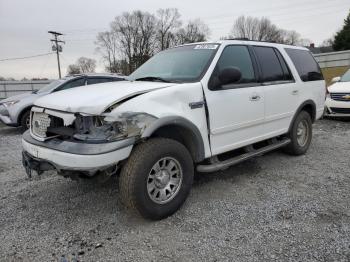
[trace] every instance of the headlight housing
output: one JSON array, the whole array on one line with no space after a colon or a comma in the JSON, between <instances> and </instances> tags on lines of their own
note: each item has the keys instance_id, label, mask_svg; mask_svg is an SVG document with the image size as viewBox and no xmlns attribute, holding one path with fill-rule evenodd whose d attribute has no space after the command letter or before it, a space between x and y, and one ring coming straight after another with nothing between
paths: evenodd
<instances>
[{"instance_id":1,"label":"headlight housing","mask_svg":"<svg viewBox=\"0 0 350 262\"><path fill-rule=\"evenodd\" d=\"M12 100L14 101L3 102L2 104L7 107L11 106L19 102L21 100Z\"/></svg>"},{"instance_id":2,"label":"headlight housing","mask_svg":"<svg viewBox=\"0 0 350 262\"><path fill-rule=\"evenodd\" d=\"M76 119L76 132L73 136L76 140L95 142L110 142L119 140L124 139L130 137L134 137L139 136L146 127L151 123L157 119L157 118L153 116L146 113L124 113L117 117L109 116L83 116L79 115Z\"/></svg>"}]
</instances>

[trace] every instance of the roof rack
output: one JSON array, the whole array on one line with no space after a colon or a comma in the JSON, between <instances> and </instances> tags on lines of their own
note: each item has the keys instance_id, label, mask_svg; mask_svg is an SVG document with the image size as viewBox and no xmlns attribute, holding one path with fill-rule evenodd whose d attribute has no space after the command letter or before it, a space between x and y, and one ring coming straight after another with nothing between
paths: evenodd
<instances>
[{"instance_id":1,"label":"roof rack","mask_svg":"<svg viewBox=\"0 0 350 262\"><path fill-rule=\"evenodd\" d=\"M280 44L275 41L270 41L256 40L252 40L248 38L229 38L227 39L223 39L226 40L236 40L245 41L260 42L267 43L271 43Z\"/></svg>"}]
</instances>

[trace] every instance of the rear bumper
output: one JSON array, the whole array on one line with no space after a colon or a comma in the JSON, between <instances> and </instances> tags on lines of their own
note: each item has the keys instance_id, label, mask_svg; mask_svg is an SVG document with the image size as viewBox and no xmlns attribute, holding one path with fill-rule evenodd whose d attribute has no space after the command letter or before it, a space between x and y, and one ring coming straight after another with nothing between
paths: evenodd
<instances>
[{"instance_id":1,"label":"rear bumper","mask_svg":"<svg viewBox=\"0 0 350 262\"><path fill-rule=\"evenodd\" d=\"M77 143L65 141L61 141L53 139L45 142L41 142L33 139L27 130L24 134L22 140L23 152L23 159L26 169L28 166L37 171L45 171L51 169L55 169L58 171L78 171L92 173L109 168L107 167L116 166L121 161L127 158L130 154L133 147L134 140L132 139L102 144L93 144Z\"/></svg>"}]
</instances>

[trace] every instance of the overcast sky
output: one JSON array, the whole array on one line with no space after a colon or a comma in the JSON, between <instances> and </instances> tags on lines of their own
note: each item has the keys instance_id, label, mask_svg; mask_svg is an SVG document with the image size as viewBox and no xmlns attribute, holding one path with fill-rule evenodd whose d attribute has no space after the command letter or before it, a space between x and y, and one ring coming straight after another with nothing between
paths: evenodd
<instances>
[{"instance_id":1,"label":"overcast sky","mask_svg":"<svg viewBox=\"0 0 350 262\"><path fill-rule=\"evenodd\" d=\"M61 54L63 74L66 74L66 67L82 56L95 58L98 62L97 71L102 72L104 68L99 56L95 51L94 42L97 32L107 30L114 17L125 11L132 11L138 9L154 13L159 8L175 7L179 9L183 21L200 18L208 25L211 31L210 40L216 40L228 34L235 18L241 15L247 15L260 17L264 16L269 18L282 29L295 30L301 34L303 38L307 38L318 44L331 36L342 27L343 21L350 9L350 0L249 0L218 0L214 1L206 0L149 0L145 1L137 0L118 1L114 0L29 0L0 0L0 59L29 56L51 52L50 36L46 31L51 30L59 31L65 34L61 39L66 41ZM37 77L57 78L57 64L55 55L51 55L28 59L11 61L0 61L0 76L20 79L24 77L30 78Z\"/></svg>"}]
</instances>

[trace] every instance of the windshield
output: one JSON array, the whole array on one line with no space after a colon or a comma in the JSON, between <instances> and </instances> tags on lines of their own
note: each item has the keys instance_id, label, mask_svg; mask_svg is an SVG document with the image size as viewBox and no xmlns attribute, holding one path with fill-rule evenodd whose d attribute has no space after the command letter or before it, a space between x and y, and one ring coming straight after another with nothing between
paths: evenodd
<instances>
[{"instance_id":1,"label":"windshield","mask_svg":"<svg viewBox=\"0 0 350 262\"><path fill-rule=\"evenodd\" d=\"M37 93L40 93L49 92L64 82L63 80L55 80L53 81L49 84L40 89Z\"/></svg>"},{"instance_id":2,"label":"windshield","mask_svg":"<svg viewBox=\"0 0 350 262\"><path fill-rule=\"evenodd\" d=\"M129 76L129 80L133 81L136 80L155 81L184 82L191 82L198 81L205 72L216 52L218 48L219 44L198 44L196 45L191 45L174 48L163 51L154 56L145 63L133 73Z\"/></svg>"},{"instance_id":3,"label":"windshield","mask_svg":"<svg viewBox=\"0 0 350 262\"><path fill-rule=\"evenodd\" d=\"M340 82L350 82L350 68L341 78Z\"/></svg>"}]
</instances>

